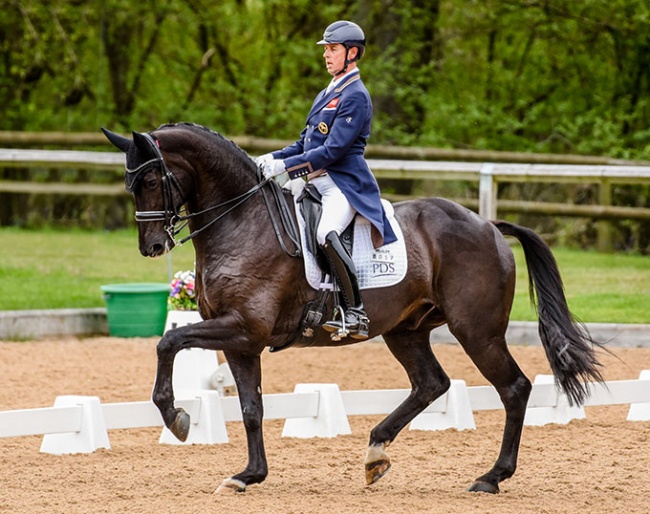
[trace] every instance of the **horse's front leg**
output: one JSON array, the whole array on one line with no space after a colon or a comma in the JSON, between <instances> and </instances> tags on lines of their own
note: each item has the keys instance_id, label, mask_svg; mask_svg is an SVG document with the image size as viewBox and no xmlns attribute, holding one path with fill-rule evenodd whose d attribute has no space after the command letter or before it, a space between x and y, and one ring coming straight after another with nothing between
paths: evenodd
<instances>
[{"instance_id":1,"label":"horse's front leg","mask_svg":"<svg viewBox=\"0 0 650 514\"><path fill-rule=\"evenodd\" d=\"M215 492L220 493L235 491L236 492L243 492L248 484L260 483L265 480L268 473L268 468L263 439L263 404L261 386L261 367L259 354L253 356L231 351L224 351L227 360L236 383L238 392L247 439L248 453L248 464L243 471L229 478L225 479Z\"/></svg>"},{"instance_id":2,"label":"horse's front leg","mask_svg":"<svg viewBox=\"0 0 650 514\"><path fill-rule=\"evenodd\" d=\"M168 331L157 344L157 368L156 377L152 394L152 401L158 407L166 427L172 432L175 437L181 441L185 441L189 435L190 420L189 416L182 408L176 408L174 404L175 398L172 384L174 359L176 355L183 347L181 343L182 339L177 337L174 331Z\"/></svg>"},{"instance_id":3,"label":"horse's front leg","mask_svg":"<svg viewBox=\"0 0 650 514\"><path fill-rule=\"evenodd\" d=\"M190 348L200 348L224 351L237 386L247 435L249 452L249 463L244 471L224 481L218 488L217 492L244 491L248 484L261 482L266 478L268 471L262 435L262 425L263 411L261 385L261 370L260 355L265 345L251 339L235 320L225 317L199 323L169 331L162 337L157 347L158 362L156 378L152 396L153 401L160 411L166 426L180 441L186 441L189 432L190 422L189 416L183 409L175 407L172 382L174 358L179 351Z\"/></svg>"}]
</instances>

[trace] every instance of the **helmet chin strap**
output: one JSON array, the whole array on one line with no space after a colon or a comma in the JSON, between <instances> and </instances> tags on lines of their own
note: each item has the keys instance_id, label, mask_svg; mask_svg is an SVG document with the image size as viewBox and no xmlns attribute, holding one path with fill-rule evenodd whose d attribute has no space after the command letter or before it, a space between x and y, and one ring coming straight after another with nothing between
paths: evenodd
<instances>
[{"instance_id":1,"label":"helmet chin strap","mask_svg":"<svg viewBox=\"0 0 650 514\"><path fill-rule=\"evenodd\" d=\"M357 59L349 60L348 58L350 47L346 46L345 45L346 51L345 59L344 63L344 67L338 72L333 76L338 77L346 73L348 68L349 64L355 61Z\"/></svg>"}]
</instances>

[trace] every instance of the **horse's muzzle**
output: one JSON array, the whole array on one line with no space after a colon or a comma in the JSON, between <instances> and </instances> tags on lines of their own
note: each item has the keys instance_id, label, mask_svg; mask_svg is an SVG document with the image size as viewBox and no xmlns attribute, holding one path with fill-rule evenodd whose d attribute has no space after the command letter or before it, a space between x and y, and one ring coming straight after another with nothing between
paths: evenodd
<instances>
[{"instance_id":1,"label":"horse's muzzle","mask_svg":"<svg viewBox=\"0 0 650 514\"><path fill-rule=\"evenodd\" d=\"M152 241L147 241L145 240L140 242L139 247L140 252L143 256L155 258L163 255L170 251L174 246L172 242L167 238L162 238Z\"/></svg>"}]
</instances>

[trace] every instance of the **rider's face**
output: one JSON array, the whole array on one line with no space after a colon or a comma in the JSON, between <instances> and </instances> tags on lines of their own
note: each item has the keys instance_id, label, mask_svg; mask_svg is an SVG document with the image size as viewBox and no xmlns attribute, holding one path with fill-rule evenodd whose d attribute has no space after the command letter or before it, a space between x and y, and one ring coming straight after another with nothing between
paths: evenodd
<instances>
[{"instance_id":1,"label":"rider's face","mask_svg":"<svg viewBox=\"0 0 650 514\"><path fill-rule=\"evenodd\" d=\"M346 49L344 45L336 43L338 44L328 44L324 45L324 51L323 55L328 73L335 76L344 69L346 57ZM356 47L352 47L349 52L348 58L353 58L358 50ZM348 66L348 70L353 69L352 63Z\"/></svg>"}]
</instances>

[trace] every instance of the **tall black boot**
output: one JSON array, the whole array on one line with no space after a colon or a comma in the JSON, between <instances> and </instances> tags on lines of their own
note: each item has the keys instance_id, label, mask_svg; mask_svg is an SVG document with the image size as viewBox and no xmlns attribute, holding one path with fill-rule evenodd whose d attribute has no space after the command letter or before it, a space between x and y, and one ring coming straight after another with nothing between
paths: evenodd
<instances>
[{"instance_id":1,"label":"tall black boot","mask_svg":"<svg viewBox=\"0 0 650 514\"><path fill-rule=\"evenodd\" d=\"M345 310L343 318L326 322L323 326L326 331L340 333L349 331L349 337L362 340L368 338L369 320L365 312L359 288L354 262L343 245L337 233L333 231L326 236L326 241L322 248L329 262L333 276L337 281L342 293L345 304Z\"/></svg>"}]
</instances>

